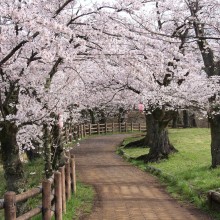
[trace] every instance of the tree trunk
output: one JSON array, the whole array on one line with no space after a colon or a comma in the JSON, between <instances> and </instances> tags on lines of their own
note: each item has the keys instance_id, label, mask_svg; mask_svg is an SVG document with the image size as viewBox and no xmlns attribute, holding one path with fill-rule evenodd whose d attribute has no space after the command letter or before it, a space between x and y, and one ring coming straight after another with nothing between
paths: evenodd
<instances>
[{"instance_id":1,"label":"tree trunk","mask_svg":"<svg viewBox=\"0 0 220 220\"><path fill-rule=\"evenodd\" d=\"M105 114L104 110L101 110L100 113L101 119L100 117L99 123L103 124L106 123L107 119L105 115Z\"/></svg>"},{"instance_id":2,"label":"tree trunk","mask_svg":"<svg viewBox=\"0 0 220 220\"><path fill-rule=\"evenodd\" d=\"M52 166L53 170L57 170L58 168L61 164L61 158L63 151L64 147L63 149L63 143L62 139L61 130L59 126L58 125L54 125L53 130L53 149L52 147L53 155Z\"/></svg>"},{"instance_id":3,"label":"tree trunk","mask_svg":"<svg viewBox=\"0 0 220 220\"><path fill-rule=\"evenodd\" d=\"M197 126L196 117L195 118L195 113L192 113L190 116L190 126L194 128L198 127Z\"/></svg>"},{"instance_id":4,"label":"tree trunk","mask_svg":"<svg viewBox=\"0 0 220 220\"><path fill-rule=\"evenodd\" d=\"M44 157L45 163L45 170L46 178L50 178L52 175L52 169L51 152L51 143L50 132L48 128L47 124L44 124L43 126L44 138L43 136L44 140L44 153L45 159Z\"/></svg>"},{"instance_id":5,"label":"tree trunk","mask_svg":"<svg viewBox=\"0 0 220 220\"><path fill-rule=\"evenodd\" d=\"M155 121L153 125L153 132L151 132L152 134L151 139L149 140L151 144L149 153L146 157L145 160L145 162L153 162L158 161L162 159L167 159L169 155L170 154L176 152L178 152L177 151L170 142L169 140L167 127L166 123L164 123L161 121Z\"/></svg>"},{"instance_id":6,"label":"tree trunk","mask_svg":"<svg viewBox=\"0 0 220 220\"><path fill-rule=\"evenodd\" d=\"M91 124L95 124L96 123L95 118L94 111L91 109L88 110L90 115Z\"/></svg>"},{"instance_id":7,"label":"tree trunk","mask_svg":"<svg viewBox=\"0 0 220 220\"><path fill-rule=\"evenodd\" d=\"M4 175L6 180L7 186L7 191L13 191L17 193L24 191L25 187L25 182L23 166L21 160L20 162L19 153L19 148L16 139L16 137L18 130L17 126L13 123L7 122L5 122L1 131L0 132L1 149L2 155L2 160L5 173Z\"/></svg>"},{"instance_id":8,"label":"tree trunk","mask_svg":"<svg viewBox=\"0 0 220 220\"><path fill-rule=\"evenodd\" d=\"M172 121L172 128L177 128L178 126L179 115L178 110L174 115Z\"/></svg>"},{"instance_id":9,"label":"tree trunk","mask_svg":"<svg viewBox=\"0 0 220 220\"><path fill-rule=\"evenodd\" d=\"M23 165L20 159L19 154L19 148L16 139L18 128L14 123L8 122L4 122L0 134L1 149L3 166L4 170L4 176L6 180L6 190L9 191L13 191L17 194L24 192L26 189L26 179L24 174ZM22 203L17 203L17 215L19 215L25 212L26 210L26 205L23 201Z\"/></svg>"},{"instance_id":10,"label":"tree trunk","mask_svg":"<svg viewBox=\"0 0 220 220\"><path fill-rule=\"evenodd\" d=\"M170 153L178 152L177 151L170 142L168 134L167 125L169 123L165 120L156 120L154 116L152 115L147 117L148 122L147 126L152 130L150 132L148 128L147 130L149 132L147 136L148 145L150 148L149 154L145 157L145 162L153 162L158 161L162 159L167 159Z\"/></svg>"},{"instance_id":11,"label":"tree trunk","mask_svg":"<svg viewBox=\"0 0 220 220\"><path fill-rule=\"evenodd\" d=\"M149 148L153 147L153 144L155 140L154 140L155 124L155 120L152 114L148 114L147 116L146 114L146 125L147 131L146 135L144 139L144 144L149 147L151 147Z\"/></svg>"},{"instance_id":12,"label":"tree trunk","mask_svg":"<svg viewBox=\"0 0 220 220\"><path fill-rule=\"evenodd\" d=\"M212 164L212 168L215 168L220 165L220 115L214 115L209 119L211 131L211 146Z\"/></svg>"},{"instance_id":13,"label":"tree trunk","mask_svg":"<svg viewBox=\"0 0 220 220\"><path fill-rule=\"evenodd\" d=\"M187 110L183 110L183 127L185 128L189 128L190 126L189 113L189 111Z\"/></svg>"},{"instance_id":14,"label":"tree trunk","mask_svg":"<svg viewBox=\"0 0 220 220\"><path fill-rule=\"evenodd\" d=\"M125 110L124 109L120 107L119 110L118 119L118 123L123 123L125 119Z\"/></svg>"},{"instance_id":15,"label":"tree trunk","mask_svg":"<svg viewBox=\"0 0 220 220\"><path fill-rule=\"evenodd\" d=\"M154 110L152 114L150 114L146 115L146 119L147 133L145 139L145 141L146 145L150 147L150 150L148 154L140 156L136 159L141 159L145 161L146 162L153 162L168 158L168 155L177 151L170 142L169 139L168 135L167 126L173 115L173 112L167 112L164 110L159 108Z\"/></svg>"}]
</instances>

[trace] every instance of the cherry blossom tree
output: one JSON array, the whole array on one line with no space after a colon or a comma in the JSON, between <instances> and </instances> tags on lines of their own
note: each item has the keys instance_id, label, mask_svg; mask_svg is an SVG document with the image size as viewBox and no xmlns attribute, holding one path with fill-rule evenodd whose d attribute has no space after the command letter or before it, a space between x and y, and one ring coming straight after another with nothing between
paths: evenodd
<instances>
[{"instance_id":1,"label":"cherry blossom tree","mask_svg":"<svg viewBox=\"0 0 220 220\"><path fill-rule=\"evenodd\" d=\"M200 0L192 1L185 1L189 15L188 20L184 23L182 28L186 28L187 24L189 29L195 31L192 34L192 38L196 39L197 46L201 54L204 66L204 69L208 77L220 76L220 70L219 61L220 63L219 52L220 28L219 21L219 13L220 5L219 1L214 0L209 2ZM220 165L220 152L219 154L220 144L219 134L220 128L219 101L219 87L218 90L214 92L212 97L209 98L210 107L208 110L210 126L211 128L211 145L212 163L212 167L214 168Z\"/></svg>"},{"instance_id":2,"label":"cherry blossom tree","mask_svg":"<svg viewBox=\"0 0 220 220\"><path fill-rule=\"evenodd\" d=\"M19 156L19 149L28 148L32 148L33 144L31 140L44 138L44 143L50 154L49 146L47 144L49 139L48 135L55 122L56 125L56 118L50 114L52 113L58 114L61 110L65 115L64 120L68 119L67 109L69 105L77 103L80 96L79 92L80 88L78 75L73 70L74 65L78 62L84 59L86 49L90 47L90 43L86 36L86 31L91 31L91 27L81 18L92 13L89 9L83 8L76 2L71 0L63 1L56 0L48 2L39 0L34 2L26 1L5 1L1 2L0 13L1 46L0 55L0 107L1 113L0 132L1 148L6 179L7 181L7 189L19 192L25 188L24 174L21 162ZM51 157L46 162L51 164Z\"/></svg>"},{"instance_id":3,"label":"cherry blossom tree","mask_svg":"<svg viewBox=\"0 0 220 220\"><path fill-rule=\"evenodd\" d=\"M108 61L104 65L108 72L105 76L109 76L109 80L101 80L98 84L108 86L111 84L113 88L117 86L134 92L140 96L145 105L148 128L147 143L151 148L149 155L144 159L147 161L154 161L168 156L171 152L175 150L169 141L166 128L168 123L173 117L176 110L182 108L182 109L191 108L206 112L209 105L208 99L217 91L217 87L215 79L208 79L204 71L201 57L197 50L195 44L189 44L187 36L188 29L179 32L178 20L176 21L171 11L172 7L177 11L178 7L174 2L164 1L161 7L160 1L144 1L140 3L139 1L132 1L126 2L118 1L110 5L106 4L103 8L113 9L113 14L109 13L110 23L105 25L105 29L102 35L102 39L108 36L105 48L105 56ZM185 12L178 10L179 15L186 15ZM111 34L112 38L108 38Z\"/></svg>"},{"instance_id":4,"label":"cherry blossom tree","mask_svg":"<svg viewBox=\"0 0 220 220\"><path fill-rule=\"evenodd\" d=\"M179 1L178 4L174 1L157 1L157 12L158 18L166 28L162 35L165 36L169 36L173 38L181 40L181 49L185 55L191 51L195 52L195 56L197 56L197 62L199 62L203 65L203 69L210 80L216 83L212 96L207 97L205 108L208 114L211 130L211 141L212 163L213 168L217 167L220 163L219 146L219 112L218 106L219 102L218 93L219 95L219 82L218 84L219 76L219 42L220 38L219 33L219 8L220 6L219 1L215 0L210 1L196 0L187 0L185 1ZM161 35L157 30L150 28L149 31ZM195 64L189 63L190 68ZM202 102L198 96L198 101ZM207 94L204 90L203 95Z\"/></svg>"}]
</instances>

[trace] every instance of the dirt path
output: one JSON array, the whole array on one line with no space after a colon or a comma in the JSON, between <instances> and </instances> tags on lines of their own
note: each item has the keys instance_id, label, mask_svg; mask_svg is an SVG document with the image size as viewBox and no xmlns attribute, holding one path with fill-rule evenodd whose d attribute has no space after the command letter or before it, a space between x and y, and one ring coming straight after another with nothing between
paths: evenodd
<instances>
[{"instance_id":1,"label":"dirt path","mask_svg":"<svg viewBox=\"0 0 220 220\"><path fill-rule=\"evenodd\" d=\"M155 178L149 174L141 171L131 165L115 154L115 148L123 139L126 135L114 135L110 136L101 136L85 140L77 147L73 150L76 157L76 165L78 178L83 182L94 186L97 194L94 209L91 215L83 218L87 220L169 220L209 220L211 218L205 214L191 207L179 203L168 195Z\"/></svg>"}]
</instances>

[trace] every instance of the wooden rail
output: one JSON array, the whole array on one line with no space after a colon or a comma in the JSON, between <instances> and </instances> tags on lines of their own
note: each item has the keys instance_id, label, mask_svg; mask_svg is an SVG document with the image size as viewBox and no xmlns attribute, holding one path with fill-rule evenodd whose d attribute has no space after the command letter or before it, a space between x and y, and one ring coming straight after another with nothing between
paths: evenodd
<instances>
[{"instance_id":1,"label":"wooden rail","mask_svg":"<svg viewBox=\"0 0 220 220\"><path fill-rule=\"evenodd\" d=\"M67 128L64 130L65 132L64 136L67 142L78 139L82 138L88 135L100 134L104 134L118 132L124 132L145 131L146 129L146 124L136 123L130 122L132 123L108 123L100 124L102 123L92 124L79 124L74 126L74 128Z\"/></svg>"},{"instance_id":2,"label":"wooden rail","mask_svg":"<svg viewBox=\"0 0 220 220\"><path fill-rule=\"evenodd\" d=\"M73 155L68 155L70 156L64 167L59 167L59 171L54 172L53 177L42 181L42 185L38 187L29 190L23 193L16 195L15 192L6 192L3 199L0 200L0 209L4 209L5 213L5 220L27 220L41 213L43 220L50 220L54 214L56 220L62 220L62 213L66 213L66 201L71 198L72 193L76 194L76 186L75 163L75 159ZM41 193L42 196L42 204L38 207L37 207L18 217L16 215L16 203L33 198Z\"/></svg>"}]
</instances>

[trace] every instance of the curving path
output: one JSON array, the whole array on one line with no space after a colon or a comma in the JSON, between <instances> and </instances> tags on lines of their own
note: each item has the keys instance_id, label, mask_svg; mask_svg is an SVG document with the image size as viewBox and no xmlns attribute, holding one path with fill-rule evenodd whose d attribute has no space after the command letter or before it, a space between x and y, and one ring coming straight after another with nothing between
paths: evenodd
<instances>
[{"instance_id":1,"label":"curving path","mask_svg":"<svg viewBox=\"0 0 220 220\"><path fill-rule=\"evenodd\" d=\"M194 208L178 203L177 201L169 196L164 189L154 177L147 173L141 171L126 162L119 156L115 154L115 146L119 145L126 135L113 135L111 136L101 136L90 138L81 142L80 146L73 149L76 159L77 177L83 182L94 186L97 195L92 214L83 218L87 220L208 220L212 218Z\"/></svg>"}]
</instances>

